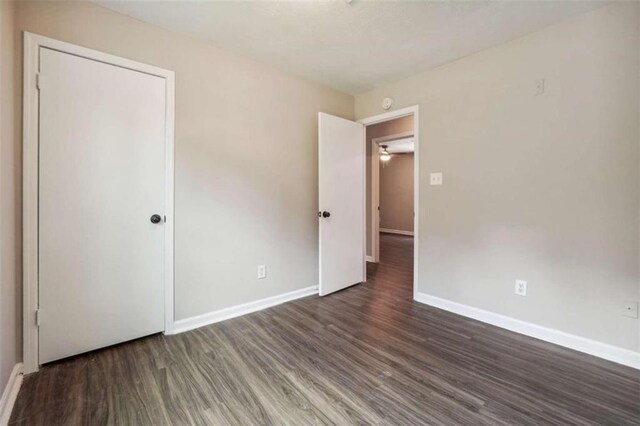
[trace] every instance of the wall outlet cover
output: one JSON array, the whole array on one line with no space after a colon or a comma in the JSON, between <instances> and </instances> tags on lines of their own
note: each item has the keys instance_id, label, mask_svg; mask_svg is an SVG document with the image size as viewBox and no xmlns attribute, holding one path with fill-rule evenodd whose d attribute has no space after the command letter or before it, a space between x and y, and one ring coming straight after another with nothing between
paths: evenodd
<instances>
[{"instance_id":1,"label":"wall outlet cover","mask_svg":"<svg viewBox=\"0 0 640 426\"><path fill-rule=\"evenodd\" d=\"M443 173L441 172L437 172L435 173L431 173L430 176L430 185L435 186L444 184L443 183Z\"/></svg>"},{"instance_id":2,"label":"wall outlet cover","mask_svg":"<svg viewBox=\"0 0 640 426\"><path fill-rule=\"evenodd\" d=\"M265 279L266 277L266 265L258 265L258 269L257 273L258 279Z\"/></svg>"},{"instance_id":3,"label":"wall outlet cover","mask_svg":"<svg viewBox=\"0 0 640 426\"><path fill-rule=\"evenodd\" d=\"M515 291L514 289L515 294L522 296L526 296L527 290L527 282L522 280L516 280L515 285Z\"/></svg>"}]
</instances>

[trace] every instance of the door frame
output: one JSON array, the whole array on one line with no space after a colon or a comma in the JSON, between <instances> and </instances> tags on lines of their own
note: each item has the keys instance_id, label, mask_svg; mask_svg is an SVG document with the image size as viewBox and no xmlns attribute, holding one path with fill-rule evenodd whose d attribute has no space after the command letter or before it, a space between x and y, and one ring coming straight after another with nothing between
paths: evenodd
<instances>
[{"instance_id":1,"label":"door frame","mask_svg":"<svg viewBox=\"0 0 640 426\"><path fill-rule=\"evenodd\" d=\"M381 137L375 138L371 140L371 186L371 225L368 231L371 239L371 256L366 258L375 263L379 263L379 238L380 226L379 215L380 193L380 182L379 151L377 148L379 144L405 138L414 137L414 131L407 131Z\"/></svg>"},{"instance_id":2,"label":"door frame","mask_svg":"<svg viewBox=\"0 0 640 426\"><path fill-rule=\"evenodd\" d=\"M365 125L364 139L363 143L366 151L367 138L366 135L366 127L372 125L407 116L413 115L414 119L413 133L414 141L414 220L413 228L414 230L414 251L413 274L413 299L416 300L418 279L419 225L419 145L419 106L416 105L407 107L358 120L358 123ZM366 183L367 179L365 167L365 193L366 191ZM366 269L366 243L365 245L365 271ZM366 205L366 193L365 196L365 210L370 207ZM372 255L373 253L373 245L374 241L372 239ZM372 222L374 222L373 214L372 216ZM372 149L372 158L374 156ZM380 237L376 234L376 238Z\"/></svg>"},{"instance_id":3,"label":"door frame","mask_svg":"<svg viewBox=\"0 0 640 426\"><path fill-rule=\"evenodd\" d=\"M23 187L23 344L24 372L28 374L37 371L39 367L38 350L38 327L36 321L37 310L39 305L38 294L38 216L39 124L39 49L42 47L164 78L166 82L165 141L165 211L166 219L164 225L164 334L173 334L174 316L174 152L175 72L152 66L24 31L23 40Z\"/></svg>"}]
</instances>

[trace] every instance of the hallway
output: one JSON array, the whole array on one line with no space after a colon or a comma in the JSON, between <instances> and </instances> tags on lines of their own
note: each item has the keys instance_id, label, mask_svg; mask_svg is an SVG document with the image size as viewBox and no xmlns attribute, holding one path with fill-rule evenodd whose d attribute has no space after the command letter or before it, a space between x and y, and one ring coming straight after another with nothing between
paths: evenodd
<instances>
[{"instance_id":1,"label":"hallway","mask_svg":"<svg viewBox=\"0 0 640 426\"><path fill-rule=\"evenodd\" d=\"M371 285L371 289L376 293L385 293L392 294L405 300L413 300L413 237L401 235L385 233L380 233L380 263L373 263L367 262L367 284Z\"/></svg>"}]
</instances>

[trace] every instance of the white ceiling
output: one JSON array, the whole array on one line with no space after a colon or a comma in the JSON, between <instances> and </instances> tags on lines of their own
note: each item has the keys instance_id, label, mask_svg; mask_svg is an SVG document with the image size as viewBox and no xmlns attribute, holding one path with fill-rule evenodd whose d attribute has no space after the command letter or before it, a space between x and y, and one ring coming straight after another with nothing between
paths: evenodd
<instances>
[{"instance_id":1,"label":"white ceiling","mask_svg":"<svg viewBox=\"0 0 640 426\"><path fill-rule=\"evenodd\" d=\"M356 94L451 61L545 27L561 20L601 6L603 2L583 1L494 1L366 2L361 0L345 1L145 1L93 0L103 6L149 23L203 40L222 48L274 67L350 94Z\"/></svg>"},{"instance_id":2,"label":"white ceiling","mask_svg":"<svg viewBox=\"0 0 640 426\"><path fill-rule=\"evenodd\" d=\"M409 153L413 153L415 149L413 137L408 137L395 140L387 141L378 143L379 146L385 145L387 147L387 151L391 154Z\"/></svg>"}]
</instances>

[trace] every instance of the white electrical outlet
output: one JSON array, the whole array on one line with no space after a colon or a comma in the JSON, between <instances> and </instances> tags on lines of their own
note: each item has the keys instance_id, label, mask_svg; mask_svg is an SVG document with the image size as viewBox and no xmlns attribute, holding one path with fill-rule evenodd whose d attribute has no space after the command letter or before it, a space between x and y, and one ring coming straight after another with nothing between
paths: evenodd
<instances>
[{"instance_id":1,"label":"white electrical outlet","mask_svg":"<svg viewBox=\"0 0 640 426\"><path fill-rule=\"evenodd\" d=\"M443 184L443 176L442 172L439 172L435 173L431 173L430 176L430 185L434 186Z\"/></svg>"},{"instance_id":2,"label":"white electrical outlet","mask_svg":"<svg viewBox=\"0 0 640 426\"><path fill-rule=\"evenodd\" d=\"M257 270L258 279L265 279L266 277L266 265L258 265L258 272Z\"/></svg>"},{"instance_id":3,"label":"white electrical outlet","mask_svg":"<svg viewBox=\"0 0 640 426\"><path fill-rule=\"evenodd\" d=\"M623 308L622 315L627 317L634 318L638 319L638 302L636 301L626 301L623 306Z\"/></svg>"},{"instance_id":4,"label":"white electrical outlet","mask_svg":"<svg viewBox=\"0 0 640 426\"><path fill-rule=\"evenodd\" d=\"M527 282L522 280L516 280L515 285L515 294L523 296L526 296L527 290Z\"/></svg>"}]
</instances>

